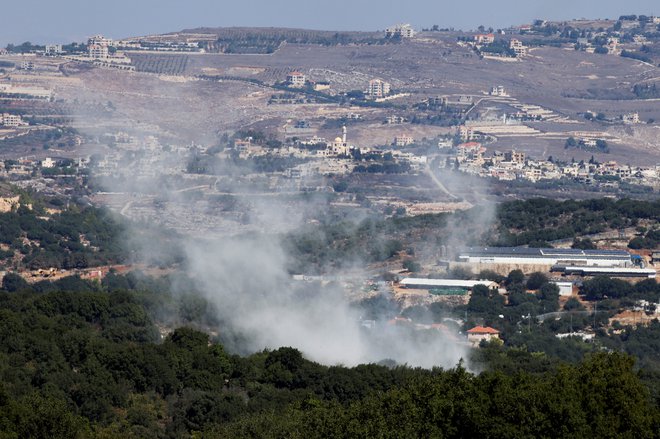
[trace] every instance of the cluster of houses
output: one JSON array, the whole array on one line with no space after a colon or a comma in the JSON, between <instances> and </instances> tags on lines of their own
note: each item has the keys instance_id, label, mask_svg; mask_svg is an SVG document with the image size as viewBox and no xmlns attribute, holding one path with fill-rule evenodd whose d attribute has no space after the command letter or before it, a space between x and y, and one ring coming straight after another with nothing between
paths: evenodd
<instances>
[{"instance_id":1,"label":"cluster of houses","mask_svg":"<svg viewBox=\"0 0 660 439\"><path fill-rule=\"evenodd\" d=\"M619 181L650 186L657 186L660 182L660 165L645 167L626 165L621 165L614 161L609 161L604 163L586 162L557 163L549 160L535 160L528 157L522 152L513 150L505 152L495 151L490 156L486 156L487 149L479 142L470 141L458 145L454 157L446 161L446 166L471 174L503 180L526 180L534 182L541 180L548 180L568 178L587 184L615 185Z\"/></svg>"},{"instance_id":2,"label":"cluster of houses","mask_svg":"<svg viewBox=\"0 0 660 439\"><path fill-rule=\"evenodd\" d=\"M330 89L330 83L323 81L312 81L303 73L299 71L293 71L287 74L285 82L286 85L291 88L303 88L310 86L316 91L322 91ZM392 88L390 83L379 78L375 78L370 80L363 92L364 92L365 97L372 99L381 99L390 95Z\"/></svg>"}]
</instances>

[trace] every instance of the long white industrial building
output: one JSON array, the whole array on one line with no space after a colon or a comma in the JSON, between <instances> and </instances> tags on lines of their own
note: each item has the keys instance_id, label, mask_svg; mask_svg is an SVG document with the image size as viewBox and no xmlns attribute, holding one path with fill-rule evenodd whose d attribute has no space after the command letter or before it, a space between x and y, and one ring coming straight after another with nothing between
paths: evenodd
<instances>
[{"instance_id":1,"label":"long white industrial building","mask_svg":"<svg viewBox=\"0 0 660 439\"><path fill-rule=\"evenodd\" d=\"M553 266L551 271L556 271L564 273L566 275L591 276L633 277L654 278L656 277L656 270L651 268L643 268L631 267L627 268L623 267L594 267L572 266Z\"/></svg>"},{"instance_id":2,"label":"long white industrial building","mask_svg":"<svg viewBox=\"0 0 660 439\"><path fill-rule=\"evenodd\" d=\"M560 265L569 266L574 265L599 267L628 267L632 265L631 254L622 250L592 250L570 249L540 248L505 247L486 247L484 248L469 248L459 254L458 260L462 262L475 263L508 264L551 265Z\"/></svg>"}]
</instances>

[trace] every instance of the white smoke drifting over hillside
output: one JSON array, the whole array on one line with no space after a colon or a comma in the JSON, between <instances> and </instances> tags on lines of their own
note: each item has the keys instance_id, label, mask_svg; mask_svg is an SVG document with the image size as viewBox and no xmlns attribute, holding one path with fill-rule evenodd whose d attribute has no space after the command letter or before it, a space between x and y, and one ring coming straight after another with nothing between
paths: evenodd
<instances>
[{"instance_id":1,"label":"white smoke drifting over hillside","mask_svg":"<svg viewBox=\"0 0 660 439\"><path fill-rule=\"evenodd\" d=\"M255 188L237 188L238 182L233 183L230 195L240 205L252 206L251 211L233 224L237 226L226 234L234 237L200 239L201 230L191 230L195 238L185 239L181 245L186 258L185 269L189 277L195 280L197 289L217 308L222 322L221 333L233 333L242 341L241 352L250 352L287 346L298 348L310 359L326 364L353 365L390 359L402 364L427 367L453 367L466 353L465 344L452 334L433 331L421 331L389 325L384 320L368 330L362 326L359 313L349 302L340 286L317 288L312 284L302 288L293 282L287 268L290 257L275 234L285 222L291 231L305 224L306 213L297 206L274 197L265 202L259 202L248 193ZM144 221L196 224L191 218L200 215L229 215L222 209L217 209L199 195L199 191L218 192L218 184L202 184L203 189L187 192L180 189L187 184L179 176L174 185L162 184L160 179L172 173L173 168L163 169L159 164L181 161L181 150L168 159L169 149L157 150L158 160L149 160L137 153L135 161L127 163L121 178L106 179L106 190L115 192L134 191L126 197L138 201L126 203L121 212L129 215L141 199L154 199L151 220L147 208L137 216ZM156 253L165 245L163 240L134 241L146 255ZM78 126L94 126L98 121L85 120L85 115L78 115ZM224 230L209 230L210 235L220 236ZM143 111L160 111L154 104ZM152 144L144 153L151 154L155 151ZM179 117L195 118L197 114L187 114ZM168 116L150 118L156 120L167 120ZM191 177L190 186L200 185ZM315 210L320 206L314 205L306 209ZM160 127L161 131L169 132L168 127ZM182 292L190 289L181 285ZM278 227L268 230L269 224ZM120 153L123 145L116 145ZM354 269L357 262L353 260L351 264ZM356 267L366 267L365 262Z\"/></svg>"},{"instance_id":2,"label":"white smoke drifting over hillside","mask_svg":"<svg viewBox=\"0 0 660 439\"><path fill-rule=\"evenodd\" d=\"M285 268L287 256L275 240L236 239L217 247L209 243L187 246L189 275L197 279L198 286L218 308L223 320L231 323L232 330L246 335L251 351L290 345L299 349L309 358L325 364L341 364L348 365L392 359L399 363L425 367L441 366L452 367L464 356L464 347L453 338L438 332L430 338L382 323L371 329L361 327L358 312L350 307L340 288L324 288L320 291L301 291L293 286Z\"/></svg>"}]
</instances>

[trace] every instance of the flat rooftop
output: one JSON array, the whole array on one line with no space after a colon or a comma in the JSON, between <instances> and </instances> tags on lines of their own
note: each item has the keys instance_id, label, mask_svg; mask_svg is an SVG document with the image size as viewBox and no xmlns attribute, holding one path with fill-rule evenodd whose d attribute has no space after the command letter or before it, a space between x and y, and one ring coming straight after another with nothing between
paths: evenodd
<instances>
[{"instance_id":1,"label":"flat rooftop","mask_svg":"<svg viewBox=\"0 0 660 439\"><path fill-rule=\"evenodd\" d=\"M601 259L611 259L630 260L631 256L627 251L619 250L593 250L571 249L541 248L513 247L471 247L464 250L459 253L459 258L474 257L500 257L523 258L561 258L574 259L578 258Z\"/></svg>"}]
</instances>

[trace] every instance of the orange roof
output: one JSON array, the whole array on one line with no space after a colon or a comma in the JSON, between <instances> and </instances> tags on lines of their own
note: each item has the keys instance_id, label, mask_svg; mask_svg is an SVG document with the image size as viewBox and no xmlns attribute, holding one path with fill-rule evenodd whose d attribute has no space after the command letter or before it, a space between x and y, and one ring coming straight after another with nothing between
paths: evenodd
<instances>
[{"instance_id":1,"label":"orange roof","mask_svg":"<svg viewBox=\"0 0 660 439\"><path fill-rule=\"evenodd\" d=\"M289 76L304 76L303 73L296 71L289 73Z\"/></svg>"},{"instance_id":2,"label":"orange roof","mask_svg":"<svg viewBox=\"0 0 660 439\"><path fill-rule=\"evenodd\" d=\"M499 334L499 331L491 327L487 327L477 326L467 331L470 334Z\"/></svg>"},{"instance_id":3,"label":"orange roof","mask_svg":"<svg viewBox=\"0 0 660 439\"><path fill-rule=\"evenodd\" d=\"M477 142L468 142L457 145L460 148L474 148L481 147L481 144Z\"/></svg>"},{"instance_id":4,"label":"orange roof","mask_svg":"<svg viewBox=\"0 0 660 439\"><path fill-rule=\"evenodd\" d=\"M412 320L409 318L401 317L397 316L387 322L391 325L399 324L404 323L402 324L407 324L412 323Z\"/></svg>"}]
</instances>

